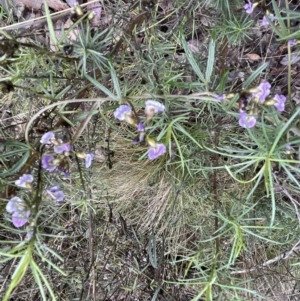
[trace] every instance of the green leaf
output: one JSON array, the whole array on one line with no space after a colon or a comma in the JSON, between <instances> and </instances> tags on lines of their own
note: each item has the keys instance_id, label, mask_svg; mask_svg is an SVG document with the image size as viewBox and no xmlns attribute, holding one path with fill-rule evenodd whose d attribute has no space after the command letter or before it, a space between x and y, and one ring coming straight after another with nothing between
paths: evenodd
<instances>
[{"instance_id":1,"label":"green leaf","mask_svg":"<svg viewBox=\"0 0 300 301\"><path fill-rule=\"evenodd\" d=\"M148 250L149 260L153 268L158 269L157 258L156 241L154 231L152 230L148 244Z\"/></svg>"},{"instance_id":2,"label":"green leaf","mask_svg":"<svg viewBox=\"0 0 300 301\"><path fill-rule=\"evenodd\" d=\"M272 22L269 22L269 24L272 28L277 34L279 37L286 36L288 34L288 30L286 26L281 17L281 15L279 9L275 0L272 0L272 4L274 11L276 19L280 25L281 31L280 33Z\"/></svg>"},{"instance_id":3,"label":"green leaf","mask_svg":"<svg viewBox=\"0 0 300 301\"><path fill-rule=\"evenodd\" d=\"M36 269L34 264L31 263L30 265L31 267L32 273L36 283L38 284L40 292L42 296L43 300L47 301L45 291L43 287L43 285L39 276L39 274Z\"/></svg>"},{"instance_id":4,"label":"green leaf","mask_svg":"<svg viewBox=\"0 0 300 301\"><path fill-rule=\"evenodd\" d=\"M56 38L55 31L53 25L53 24L50 13L48 5L46 1L44 1L44 6L46 17L48 28L50 36L51 39L53 44L56 46L58 45L58 42Z\"/></svg>"},{"instance_id":5,"label":"green leaf","mask_svg":"<svg viewBox=\"0 0 300 301\"><path fill-rule=\"evenodd\" d=\"M32 259L32 250L31 246L28 246L28 247L16 268L11 278L11 282L6 292L3 300L1 301L5 301L9 300L9 297L11 293L17 286L21 281L23 278Z\"/></svg>"},{"instance_id":6,"label":"green leaf","mask_svg":"<svg viewBox=\"0 0 300 301\"><path fill-rule=\"evenodd\" d=\"M199 141L195 141L197 140L193 138L180 124L176 123L176 129L177 129L181 132L192 141L200 148L202 149L203 147L202 145L197 142Z\"/></svg>"},{"instance_id":7,"label":"green leaf","mask_svg":"<svg viewBox=\"0 0 300 301\"><path fill-rule=\"evenodd\" d=\"M40 279L41 277L43 281L47 288L49 293L51 296L53 301L56 301L57 300L51 287L47 279L44 275L43 273L35 262L36 261L32 260L31 266L34 268L39 275Z\"/></svg>"},{"instance_id":8,"label":"green leaf","mask_svg":"<svg viewBox=\"0 0 300 301\"><path fill-rule=\"evenodd\" d=\"M204 76L199 67L194 57L187 44L185 37L184 37L182 33L181 36L180 41L185 52L187 59L191 65L196 74L202 83L205 84L206 82Z\"/></svg>"},{"instance_id":9,"label":"green leaf","mask_svg":"<svg viewBox=\"0 0 300 301\"><path fill-rule=\"evenodd\" d=\"M111 77L113 82L114 88L118 97L119 101L122 99L122 95L118 79L116 72L111 62L111 61L108 62L110 69Z\"/></svg>"},{"instance_id":10,"label":"green leaf","mask_svg":"<svg viewBox=\"0 0 300 301\"><path fill-rule=\"evenodd\" d=\"M211 77L213 70L215 59L215 43L214 39L211 39L209 46L208 58L207 62L206 77L206 82L209 83L210 83L211 79Z\"/></svg>"},{"instance_id":11,"label":"green leaf","mask_svg":"<svg viewBox=\"0 0 300 301\"><path fill-rule=\"evenodd\" d=\"M83 75L94 85L94 86L100 90L109 97L113 100L115 101L119 101L119 97L115 95L104 86L95 79L90 76L86 74Z\"/></svg>"},{"instance_id":12,"label":"green leaf","mask_svg":"<svg viewBox=\"0 0 300 301\"><path fill-rule=\"evenodd\" d=\"M20 155L21 155L21 158L8 170L0 173L0 177L5 177L16 174L24 165L27 161L31 153L30 149L28 145L20 142L13 141L9 141L7 142L3 142L2 145L6 148L16 148L1 154L0 157L0 161L2 158L3 164L4 166L5 164L5 160L7 160L11 158L11 160L15 160L15 156Z\"/></svg>"}]
</instances>

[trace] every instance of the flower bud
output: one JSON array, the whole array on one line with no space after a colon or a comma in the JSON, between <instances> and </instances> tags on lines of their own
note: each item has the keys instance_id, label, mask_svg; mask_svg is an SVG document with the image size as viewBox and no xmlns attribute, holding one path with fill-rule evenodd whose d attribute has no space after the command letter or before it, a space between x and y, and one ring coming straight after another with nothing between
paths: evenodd
<instances>
[{"instance_id":1,"label":"flower bud","mask_svg":"<svg viewBox=\"0 0 300 301\"><path fill-rule=\"evenodd\" d=\"M125 117L125 121L129 124L135 126L137 125L137 123L135 119L132 115L127 115L126 113Z\"/></svg>"},{"instance_id":2,"label":"flower bud","mask_svg":"<svg viewBox=\"0 0 300 301\"><path fill-rule=\"evenodd\" d=\"M76 152L76 156L79 158L84 159L86 158L86 153L84 152Z\"/></svg>"},{"instance_id":3,"label":"flower bud","mask_svg":"<svg viewBox=\"0 0 300 301\"><path fill-rule=\"evenodd\" d=\"M147 137L146 140L148 144L152 147L156 147L157 145L157 143L153 138Z\"/></svg>"}]
</instances>

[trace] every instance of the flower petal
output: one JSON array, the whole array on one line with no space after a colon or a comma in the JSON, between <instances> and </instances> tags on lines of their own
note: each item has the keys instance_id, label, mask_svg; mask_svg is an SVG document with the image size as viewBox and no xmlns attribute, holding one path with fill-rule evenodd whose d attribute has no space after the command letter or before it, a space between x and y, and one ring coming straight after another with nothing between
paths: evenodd
<instances>
[{"instance_id":1,"label":"flower petal","mask_svg":"<svg viewBox=\"0 0 300 301\"><path fill-rule=\"evenodd\" d=\"M138 132L145 131L145 127L143 123L139 123L137 126L137 130L140 131Z\"/></svg>"},{"instance_id":2,"label":"flower petal","mask_svg":"<svg viewBox=\"0 0 300 301\"><path fill-rule=\"evenodd\" d=\"M124 121L126 117L126 115L131 115L132 111L131 107L127 105L120 105L116 110L114 113L114 117L119 120L122 121Z\"/></svg>"},{"instance_id":3,"label":"flower petal","mask_svg":"<svg viewBox=\"0 0 300 301\"><path fill-rule=\"evenodd\" d=\"M165 106L159 102L152 100L148 100L144 103L146 104L145 109L145 113L147 117L152 117L155 113L162 112L165 110Z\"/></svg>"},{"instance_id":4,"label":"flower petal","mask_svg":"<svg viewBox=\"0 0 300 301\"><path fill-rule=\"evenodd\" d=\"M60 190L60 186L57 185L52 187L48 190L47 191L48 195L54 200L59 202L63 201L65 196L64 197L64 193Z\"/></svg>"},{"instance_id":5,"label":"flower petal","mask_svg":"<svg viewBox=\"0 0 300 301\"><path fill-rule=\"evenodd\" d=\"M33 180L33 176L30 174L23 174L19 179L15 181L15 185L19 186L17 187L28 188L28 184L32 182Z\"/></svg>"},{"instance_id":6,"label":"flower petal","mask_svg":"<svg viewBox=\"0 0 300 301\"><path fill-rule=\"evenodd\" d=\"M51 192L56 192L60 190L60 186L58 185L52 187L48 190Z\"/></svg>"},{"instance_id":7,"label":"flower petal","mask_svg":"<svg viewBox=\"0 0 300 301\"><path fill-rule=\"evenodd\" d=\"M57 166L52 163L54 159L55 158L51 155L46 155L42 157L42 167L47 170L50 171L50 172L55 170Z\"/></svg>"},{"instance_id":8,"label":"flower petal","mask_svg":"<svg viewBox=\"0 0 300 301\"><path fill-rule=\"evenodd\" d=\"M247 112L241 111L240 113L239 124L241 127L246 128L251 128L255 126L256 122L256 118L254 116L250 116L245 113Z\"/></svg>"},{"instance_id":9,"label":"flower petal","mask_svg":"<svg viewBox=\"0 0 300 301\"><path fill-rule=\"evenodd\" d=\"M297 44L297 40L295 39L291 39L289 40L288 41L288 45L293 46Z\"/></svg>"},{"instance_id":10,"label":"flower petal","mask_svg":"<svg viewBox=\"0 0 300 301\"><path fill-rule=\"evenodd\" d=\"M270 90L271 86L269 82L262 82L256 89L255 93L254 91L253 94L255 96L259 98L260 103L263 103L268 95L270 94Z\"/></svg>"},{"instance_id":11,"label":"flower petal","mask_svg":"<svg viewBox=\"0 0 300 301\"><path fill-rule=\"evenodd\" d=\"M263 17L262 21L262 25L264 26L268 26L269 25L269 21L272 22L276 19L275 18L273 14L269 14L269 15ZM269 18L269 20L268 20L267 17Z\"/></svg>"},{"instance_id":12,"label":"flower petal","mask_svg":"<svg viewBox=\"0 0 300 301\"><path fill-rule=\"evenodd\" d=\"M60 154L64 152L69 152L71 150L71 146L70 143L63 143L59 145L55 145L54 147L54 151L58 154Z\"/></svg>"},{"instance_id":13,"label":"flower petal","mask_svg":"<svg viewBox=\"0 0 300 301\"><path fill-rule=\"evenodd\" d=\"M276 107L279 112L280 112L284 111L285 107L286 97L284 95L280 95L276 94L273 99L275 100L274 106Z\"/></svg>"},{"instance_id":14,"label":"flower petal","mask_svg":"<svg viewBox=\"0 0 300 301\"><path fill-rule=\"evenodd\" d=\"M16 197L11 198L7 204L6 207L6 211L10 213L16 212L17 211L21 211L22 205L24 204L23 200L16 196Z\"/></svg>"},{"instance_id":15,"label":"flower petal","mask_svg":"<svg viewBox=\"0 0 300 301\"><path fill-rule=\"evenodd\" d=\"M30 215L30 211L28 210L29 211L15 212L12 215L12 222L14 226L18 228L21 227L26 224Z\"/></svg>"},{"instance_id":16,"label":"flower petal","mask_svg":"<svg viewBox=\"0 0 300 301\"><path fill-rule=\"evenodd\" d=\"M225 99L225 94L221 94L217 96L217 101L221 101Z\"/></svg>"},{"instance_id":17,"label":"flower petal","mask_svg":"<svg viewBox=\"0 0 300 301\"><path fill-rule=\"evenodd\" d=\"M92 161L94 157L94 154L86 154L85 161L85 167L88 168L91 166Z\"/></svg>"},{"instance_id":18,"label":"flower petal","mask_svg":"<svg viewBox=\"0 0 300 301\"><path fill-rule=\"evenodd\" d=\"M148 158L151 160L153 160L164 154L166 151L166 147L165 145L161 143L157 143L155 147L151 147L148 153Z\"/></svg>"},{"instance_id":19,"label":"flower petal","mask_svg":"<svg viewBox=\"0 0 300 301\"><path fill-rule=\"evenodd\" d=\"M248 0L248 4L246 4L244 5L244 9L245 9L247 14L251 14L253 11L253 3L252 5L251 1Z\"/></svg>"},{"instance_id":20,"label":"flower petal","mask_svg":"<svg viewBox=\"0 0 300 301\"><path fill-rule=\"evenodd\" d=\"M53 143L51 141L51 139L55 139L55 137L54 133L50 131L50 132L45 133L41 138L40 143L45 144L49 144Z\"/></svg>"}]
</instances>

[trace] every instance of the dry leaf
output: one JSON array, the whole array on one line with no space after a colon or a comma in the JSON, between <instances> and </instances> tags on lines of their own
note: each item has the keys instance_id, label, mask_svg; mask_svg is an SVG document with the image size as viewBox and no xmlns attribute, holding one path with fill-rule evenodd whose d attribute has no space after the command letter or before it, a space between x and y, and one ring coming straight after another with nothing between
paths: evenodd
<instances>
[{"instance_id":1,"label":"dry leaf","mask_svg":"<svg viewBox=\"0 0 300 301\"><path fill-rule=\"evenodd\" d=\"M257 61L261 59L261 57L257 54L253 53L249 53L245 55L247 56L245 57L247 57L251 60L253 61Z\"/></svg>"}]
</instances>

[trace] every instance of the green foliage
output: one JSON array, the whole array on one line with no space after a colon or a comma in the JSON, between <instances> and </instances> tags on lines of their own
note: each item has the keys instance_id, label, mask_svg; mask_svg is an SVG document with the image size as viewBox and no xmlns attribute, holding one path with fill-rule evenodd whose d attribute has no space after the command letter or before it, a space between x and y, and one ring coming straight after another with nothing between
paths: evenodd
<instances>
[{"instance_id":1,"label":"green foliage","mask_svg":"<svg viewBox=\"0 0 300 301\"><path fill-rule=\"evenodd\" d=\"M0 266L10 273L4 284L4 300L23 298L47 300L82 300L117 299L124 295L140 300L160 300L162 293L167 300L257 300L290 295L295 279L299 280L298 261L292 256L299 247L299 150L300 134L298 118L300 111L292 97L291 46L287 47L288 66L285 83L269 71L275 63L262 50L260 62L245 61L245 49L257 50L252 41L259 26L253 14L247 16L239 1L174 1L168 5L144 3L130 5L120 0L116 3L107 3L97 27L89 18L88 10L57 35L53 16L46 4L45 11L50 43L38 41L34 35L23 39L11 32L6 33L1 45L1 111L0 152L1 217ZM289 23L300 16L295 11L278 7L276 0L267 8L275 14L275 22L263 30L276 34L276 43L299 37L299 32ZM17 228L12 225L12 212L6 210L10 199L16 196L23 200L21 210L30 210L30 216L24 226ZM256 97L259 85L264 80L272 83L271 93L265 104ZM147 152L158 143L166 145L167 153L152 161L147 159ZM288 97L283 113L275 109L275 87L286 87L279 93ZM144 109L146 100L152 99L165 107L164 111L150 116ZM239 125L240 109L256 119L255 127L244 128ZM56 172L48 172L42 159L45 154L53 155L58 163ZM122 104L133 110L128 119L116 120L113 113ZM41 135L52 130L58 139L40 145ZM34 180L22 187L15 182L24 174L33 174ZM275 274L280 274L287 286L271 292L266 289L277 286ZM51 188L59 185L65 196L64 202L57 201ZM92 169L87 169L83 160L90 154L95 154ZM70 142L73 149L56 153L53 148ZM265 11L261 4L256 10L261 21ZM63 53L66 45L72 45L71 53ZM145 130L136 130L139 122L144 122ZM244 72L242 77L232 77L232 73ZM4 12L0 10L0 22L4 22ZM212 20L209 25L204 18L205 14ZM139 143L132 145L133 138L138 138ZM13 51L7 51L8 45L13 46Z\"/></svg>"},{"instance_id":2,"label":"green foliage","mask_svg":"<svg viewBox=\"0 0 300 301\"><path fill-rule=\"evenodd\" d=\"M254 21L247 16L242 15L240 16L233 15L228 19L224 20L224 24L222 24L220 28L217 29L223 32L221 36L227 39L229 45L233 45L233 46L242 44L244 42L248 41L252 39L250 31L253 26Z\"/></svg>"},{"instance_id":3,"label":"green foliage","mask_svg":"<svg viewBox=\"0 0 300 301\"><path fill-rule=\"evenodd\" d=\"M18 142L19 141L5 141L7 142L2 142L0 146L1 150L0 161L3 167L3 171L0 173L0 177L5 178L7 177L15 174L23 167L30 155L30 150L26 144Z\"/></svg>"}]
</instances>

